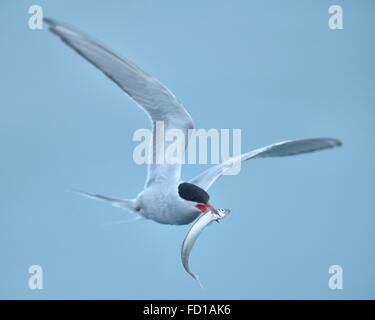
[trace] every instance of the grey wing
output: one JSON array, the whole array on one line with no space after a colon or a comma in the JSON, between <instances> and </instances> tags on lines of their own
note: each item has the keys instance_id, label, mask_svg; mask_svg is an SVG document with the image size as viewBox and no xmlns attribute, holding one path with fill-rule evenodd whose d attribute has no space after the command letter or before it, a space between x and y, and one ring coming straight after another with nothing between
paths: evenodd
<instances>
[{"instance_id":1,"label":"grey wing","mask_svg":"<svg viewBox=\"0 0 375 320\"><path fill-rule=\"evenodd\" d=\"M278 157L294 155L316 151L341 146L342 144L340 140L329 138L314 138L312 139L306 139L280 142L242 154L242 155L232 158L220 164L211 167L189 181L190 182L206 190L208 190L214 182L228 170L232 168L240 162L251 159L271 157Z\"/></svg>"},{"instance_id":2,"label":"grey wing","mask_svg":"<svg viewBox=\"0 0 375 320\"><path fill-rule=\"evenodd\" d=\"M165 133L170 129L177 129L184 133L185 139L184 150L188 142L188 137L189 129L193 129L193 123L192 118L170 90L159 81L146 73L129 61L120 57L113 52L89 37L61 23L45 17L44 21L49 25L49 30L61 38L66 44L72 48L79 54L99 69L112 80L132 98L135 102L149 117L152 124L154 136L152 150L152 159L151 163L148 167L148 174L145 185L145 187L160 179L168 179L179 180L181 169L181 161L176 161L176 164L164 164L164 152L162 147L162 143L156 143L155 134L155 127L157 122L163 122ZM172 142L164 141L164 151Z\"/></svg>"}]
</instances>

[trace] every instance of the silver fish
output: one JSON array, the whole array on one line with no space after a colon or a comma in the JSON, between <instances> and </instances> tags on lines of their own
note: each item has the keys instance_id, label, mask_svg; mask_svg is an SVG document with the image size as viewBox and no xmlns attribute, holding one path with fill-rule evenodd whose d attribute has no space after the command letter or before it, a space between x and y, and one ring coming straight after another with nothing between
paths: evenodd
<instances>
[{"instance_id":1,"label":"silver fish","mask_svg":"<svg viewBox=\"0 0 375 320\"><path fill-rule=\"evenodd\" d=\"M189 259L191 251L194 245L196 240L205 227L210 224L214 221L218 222L229 214L231 210L227 209L219 208L216 213L210 210L203 214L193 225L190 229L185 238L182 244L181 251L181 258L184 268L199 284L203 288L202 284L199 280L199 276L191 271L189 265Z\"/></svg>"}]
</instances>

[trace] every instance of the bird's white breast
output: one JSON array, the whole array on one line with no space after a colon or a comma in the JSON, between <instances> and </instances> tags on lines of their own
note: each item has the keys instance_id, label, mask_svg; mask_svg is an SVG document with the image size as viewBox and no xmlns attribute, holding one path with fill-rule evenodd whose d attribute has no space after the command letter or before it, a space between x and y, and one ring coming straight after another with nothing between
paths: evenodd
<instances>
[{"instance_id":1,"label":"bird's white breast","mask_svg":"<svg viewBox=\"0 0 375 320\"><path fill-rule=\"evenodd\" d=\"M174 184L154 184L140 193L136 200L136 204L139 209L139 213L146 218L153 220L159 223L166 224L179 225L188 224L195 220L199 216L200 212L195 206L195 203L182 199L177 192L178 183Z\"/></svg>"}]
</instances>

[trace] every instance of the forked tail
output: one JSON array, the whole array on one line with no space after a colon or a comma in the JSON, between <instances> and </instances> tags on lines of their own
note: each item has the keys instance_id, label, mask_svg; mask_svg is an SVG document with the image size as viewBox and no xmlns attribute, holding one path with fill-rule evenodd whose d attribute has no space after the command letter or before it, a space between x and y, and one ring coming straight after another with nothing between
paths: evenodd
<instances>
[{"instance_id":1,"label":"forked tail","mask_svg":"<svg viewBox=\"0 0 375 320\"><path fill-rule=\"evenodd\" d=\"M135 205L135 200L133 199L119 199L106 196L97 194L94 194L73 189L72 191L80 195L94 200L105 201L109 202L114 206L122 209L126 209L132 212L136 212Z\"/></svg>"}]
</instances>

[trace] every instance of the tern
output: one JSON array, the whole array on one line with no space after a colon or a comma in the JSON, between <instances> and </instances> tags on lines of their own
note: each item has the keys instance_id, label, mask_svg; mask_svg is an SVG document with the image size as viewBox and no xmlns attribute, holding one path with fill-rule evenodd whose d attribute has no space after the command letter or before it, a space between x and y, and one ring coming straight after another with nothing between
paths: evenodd
<instances>
[{"instance_id":1,"label":"tern","mask_svg":"<svg viewBox=\"0 0 375 320\"><path fill-rule=\"evenodd\" d=\"M156 150L160 147L155 139L153 139L153 156L155 161L148 165L147 176L143 190L134 199L119 199L80 191L81 195L94 199L107 201L117 207L123 208L135 213L140 217L152 220L162 224L179 225L184 225L192 222L203 213L212 212L218 212L211 203L208 191L215 181L235 165L244 161L261 158L289 156L342 146L339 140L331 138L312 138L307 139L282 141L271 145L248 152L211 167L189 181L182 181L181 176L181 163L171 164L165 163L161 164L154 158L162 156ZM128 60L119 56L106 47L90 37L68 26L50 18L44 18L45 23L49 26L49 30L80 55L100 70L123 90L149 117L155 136L156 122L163 121L166 130L177 129L183 132L185 136L185 150L188 142L189 130L194 128L192 117L171 91L158 80L150 75ZM166 148L170 142L165 141Z\"/></svg>"}]
</instances>

